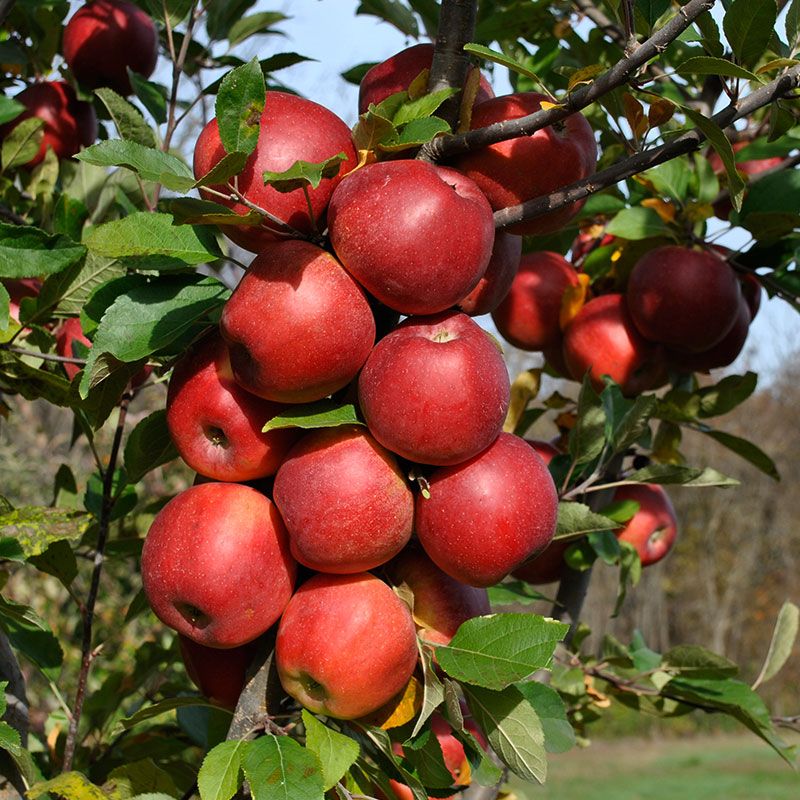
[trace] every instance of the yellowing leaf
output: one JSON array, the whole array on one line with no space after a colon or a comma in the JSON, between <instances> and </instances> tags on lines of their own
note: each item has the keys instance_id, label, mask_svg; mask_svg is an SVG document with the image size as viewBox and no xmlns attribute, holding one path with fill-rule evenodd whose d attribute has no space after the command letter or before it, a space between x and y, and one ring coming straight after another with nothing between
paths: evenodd
<instances>
[{"instance_id":1,"label":"yellowing leaf","mask_svg":"<svg viewBox=\"0 0 800 800\"><path fill-rule=\"evenodd\" d=\"M641 137L646 131L649 126L644 114L644 109L641 103L629 93L625 93L622 97L622 101L626 118L632 130L637 138Z\"/></svg>"},{"instance_id":2,"label":"yellowing leaf","mask_svg":"<svg viewBox=\"0 0 800 800\"><path fill-rule=\"evenodd\" d=\"M576 70L570 75L568 85L568 91L571 91L576 85L587 83L591 83L592 79L605 70L602 64L594 64Z\"/></svg>"},{"instance_id":3,"label":"yellowing leaf","mask_svg":"<svg viewBox=\"0 0 800 800\"><path fill-rule=\"evenodd\" d=\"M797 59L783 58L779 58L770 61L756 70L756 74L760 74L783 68L790 68L800 63Z\"/></svg>"},{"instance_id":4,"label":"yellowing leaf","mask_svg":"<svg viewBox=\"0 0 800 800\"><path fill-rule=\"evenodd\" d=\"M562 298L559 320L560 328L564 330L585 304L590 280L590 276L584 273L579 273L577 277L578 279L578 284L567 288Z\"/></svg>"},{"instance_id":5,"label":"yellowing leaf","mask_svg":"<svg viewBox=\"0 0 800 800\"><path fill-rule=\"evenodd\" d=\"M710 218L715 214L713 207L710 203L689 202L684 210L684 215L689 222L700 222Z\"/></svg>"},{"instance_id":6,"label":"yellowing leaf","mask_svg":"<svg viewBox=\"0 0 800 800\"><path fill-rule=\"evenodd\" d=\"M481 75L478 68L473 68L469 70L463 90L459 114L458 133L470 130L472 111L479 88Z\"/></svg>"},{"instance_id":7,"label":"yellowing leaf","mask_svg":"<svg viewBox=\"0 0 800 800\"><path fill-rule=\"evenodd\" d=\"M554 108L558 108L563 107L563 104L556 103L544 100L540 104L541 110L548 110Z\"/></svg>"},{"instance_id":8,"label":"yellowing leaf","mask_svg":"<svg viewBox=\"0 0 800 800\"><path fill-rule=\"evenodd\" d=\"M381 728L385 730L401 726L414 719L421 709L423 700L423 687L416 676L412 676L402 693L398 695L378 710L367 716L360 719L361 723Z\"/></svg>"},{"instance_id":9,"label":"yellowing leaf","mask_svg":"<svg viewBox=\"0 0 800 800\"><path fill-rule=\"evenodd\" d=\"M107 800L106 796L100 788L89 781L83 774L76 772L66 772L48 781L37 783L25 793L29 800L35 800L45 794L50 793L69 800Z\"/></svg>"},{"instance_id":10,"label":"yellowing leaf","mask_svg":"<svg viewBox=\"0 0 800 800\"><path fill-rule=\"evenodd\" d=\"M640 203L644 207L653 209L665 223L670 223L674 221L676 214L676 208L671 202L663 200L659 198L647 198Z\"/></svg>"},{"instance_id":11,"label":"yellowing leaf","mask_svg":"<svg viewBox=\"0 0 800 800\"><path fill-rule=\"evenodd\" d=\"M670 101L659 97L651 102L648 113L648 120L650 127L658 127L671 119L675 111L675 105Z\"/></svg>"},{"instance_id":12,"label":"yellowing leaf","mask_svg":"<svg viewBox=\"0 0 800 800\"><path fill-rule=\"evenodd\" d=\"M430 73L429 69L425 68L418 74L410 84L407 90L409 99L412 100L417 99L427 93L427 90Z\"/></svg>"},{"instance_id":13,"label":"yellowing leaf","mask_svg":"<svg viewBox=\"0 0 800 800\"><path fill-rule=\"evenodd\" d=\"M521 419L529 402L539 393L542 369L530 369L520 373L512 382L509 407L503 429L506 433L513 433Z\"/></svg>"},{"instance_id":14,"label":"yellowing leaf","mask_svg":"<svg viewBox=\"0 0 800 800\"><path fill-rule=\"evenodd\" d=\"M567 19L563 19L555 24L553 27L553 36L558 39L566 39L573 33L573 27Z\"/></svg>"}]
</instances>

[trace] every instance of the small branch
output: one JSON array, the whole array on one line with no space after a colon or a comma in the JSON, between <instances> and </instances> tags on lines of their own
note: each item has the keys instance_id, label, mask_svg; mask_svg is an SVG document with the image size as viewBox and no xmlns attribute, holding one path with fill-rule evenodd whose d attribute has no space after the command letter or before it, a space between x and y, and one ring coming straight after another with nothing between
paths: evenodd
<instances>
[{"instance_id":1,"label":"small branch","mask_svg":"<svg viewBox=\"0 0 800 800\"><path fill-rule=\"evenodd\" d=\"M561 105L534 113L525 117L501 122L461 134L439 137L423 146L419 155L431 161L438 161L511 138L530 135L543 128L565 119L573 113L579 111L625 83L651 59L657 56L687 28L698 17L712 8L717 0L690 0L666 25L638 47L632 55L620 61L590 84L582 86L565 97Z\"/></svg>"},{"instance_id":2,"label":"small branch","mask_svg":"<svg viewBox=\"0 0 800 800\"><path fill-rule=\"evenodd\" d=\"M85 359L43 353L18 347L9 347L5 346L1 348L7 351L7 352L23 356L27 356L47 361L62 363L68 363L83 366L87 363Z\"/></svg>"},{"instance_id":3,"label":"small branch","mask_svg":"<svg viewBox=\"0 0 800 800\"><path fill-rule=\"evenodd\" d=\"M109 531L111 513L114 501L113 486L115 469L121 446L128 406L133 396L127 390L119 403L119 414L108 463L103 479L103 490L99 524L98 538L89 593L83 618L82 651L81 665L73 710L68 730L64 753L63 772L71 771L78 740L78 730L87 686L89 671L100 648L92 648L92 639L94 614L104 562L104 553Z\"/></svg>"}]
</instances>

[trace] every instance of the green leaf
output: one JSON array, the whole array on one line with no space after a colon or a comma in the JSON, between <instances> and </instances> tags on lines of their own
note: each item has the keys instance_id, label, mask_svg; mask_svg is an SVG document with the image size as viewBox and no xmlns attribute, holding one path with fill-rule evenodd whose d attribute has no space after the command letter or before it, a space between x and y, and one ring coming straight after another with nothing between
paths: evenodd
<instances>
[{"instance_id":1,"label":"green leaf","mask_svg":"<svg viewBox=\"0 0 800 800\"><path fill-rule=\"evenodd\" d=\"M358 151L375 150L384 141L389 141L397 138L398 133L391 121L371 110L361 115L353 131L353 141Z\"/></svg>"},{"instance_id":2,"label":"green leaf","mask_svg":"<svg viewBox=\"0 0 800 800\"><path fill-rule=\"evenodd\" d=\"M712 75L725 76L744 79L750 81L762 82L760 78L750 71L726 59L706 56L700 56L687 59L675 69L681 75Z\"/></svg>"},{"instance_id":3,"label":"green leaf","mask_svg":"<svg viewBox=\"0 0 800 800\"><path fill-rule=\"evenodd\" d=\"M667 671L677 671L682 677L715 679L720 678L735 677L739 671L737 665L720 655L714 653L700 646L686 645L681 645L672 648L663 655L662 666Z\"/></svg>"},{"instance_id":4,"label":"green leaf","mask_svg":"<svg viewBox=\"0 0 800 800\"><path fill-rule=\"evenodd\" d=\"M25 107L23 104L12 98L3 95L0 99L0 124L4 124L11 121L21 114Z\"/></svg>"},{"instance_id":5,"label":"green leaf","mask_svg":"<svg viewBox=\"0 0 800 800\"><path fill-rule=\"evenodd\" d=\"M89 253L84 260L61 272L48 278L44 283L38 299L37 309L40 313L44 310L52 309L60 315L70 316L79 315L89 298L96 289L110 280L125 274L126 270L118 260L105 258Z\"/></svg>"},{"instance_id":6,"label":"green leaf","mask_svg":"<svg viewBox=\"0 0 800 800\"><path fill-rule=\"evenodd\" d=\"M587 505L576 502L561 501L558 505L558 515L555 539L568 538L572 539L584 534L593 532L613 530L620 527L619 523L608 517L592 511Z\"/></svg>"},{"instance_id":7,"label":"green leaf","mask_svg":"<svg viewBox=\"0 0 800 800\"><path fill-rule=\"evenodd\" d=\"M324 792L324 782L320 764L316 756L293 739L287 736L267 735L251 743L243 759L243 769L249 784L253 800L323 800Z\"/></svg>"},{"instance_id":8,"label":"green leaf","mask_svg":"<svg viewBox=\"0 0 800 800\"><path fill-rule=\"evenodd\" d=\"M793 603L787 601L783 605L779 613L767 655L764 664L758 677L753 685L753 689L774 677L782 668L790 656L800 628L800 609Z\"/></svg>"},{"instance_id":9,"label":"green leaf","mask_svg":"<svg viewBox=\"0 0 800 800\"><path fill-rule=\"evenodd\" d=\"M58 198L53 213L53 233L64 235L77 242L81 240L83 227L89 216L89 211L84 202L64 192Z\"/></svg>"},{"instance_id":10,"label":"green leaf","mask_svg":"<svg viewBox=\"0 0 800 800\"><path fill-rule=\"evenodd\" d=\"M76 158L87 163L105 167L121 166L132 170L144 180L158 183L173 191L185 192L194 187L195 181L192 171L181 159L152 147L143 145L134 141L125 141L116 139L99 142L81 151Z\"/></svg>"},{"instance_id":11,"label":"green leaf","mask_svg":"<svg viewBox=\"0 0 800 800\"><path fill-rule=\"evenodd\" d=\"M140 75L131 71L129 76L134 93L156 122L161 125L166 124L168 118L167 107L167 90L160 84L146 80Z\"/></svg>"},{"instance_id":12,"label":"green leaf","mask_svg":"<svg viewBox=\"0 0 800 800\"><path fill-rule=\"evenodd\" d=\"M654 395L639 395L632 405L622 418L613 433L611 441L611 447L614 453L621 453L638 441L649 429L648 423L656 409L658 401Z\"/></svg>"},{"instance_id":13,"label":"green leaf","mask_svg":"<svg viewBox=\"0 0 800 800\"><path fill-rule=\"evenodd\" d=\"M652 28L658 20L669 8L671 4L669 0L635 0L635 9L641 13L648 27Z\"/></svg>"},{"instance_id":14,"label":"green leaf","mask_svg":"<svg viewBox=\"0 0 800 800\"><path fill-rule=\"evenodd\" d=\"M215 108L221 142L226 152L251 154L255 150L259 137L261 116L265 106L266 87L263 74L257 58L253 58L250 62L234 69L223 79L216 100Z\"/></svg>"},{"instance_id":15,"label":"green leaf","mask_svg":"<svg viewBox=\"0 0 800 800\"><path fill-rule=\"evenodd\" d=\"M777 5L775 0L733 0L723 19L723 29L730 45L739 62L747 67L755 65L767 47L773 34L777 17Z\"/></svg>"},{"instance_id":16,"label":"green leaf","mask_svg":"<svg viewBox=\"0 0 800 800\"><path fill-rule=\"evenodd\" d=\"M541 783L545 782L547 763L544 743L545 739L542 724L533 707L516 686L510 686L500 692L472 686L463 686L464 694L473 717L480 728L484 732L491 747L512 772L526 780L535 780Z\"/></svg>"},{"instance_id":17,"label":"green leaf","mask_svg":"<svg viewBox=\"0 0 800 800\"><path fill-rule=\"evenodd\" d=\"M415 15L399 0L362 0L356 10L356 14L374 15L394 26L404 35L416 38L420 35Z\"/></svg>"},{"instance_id":18,"label":"green leaf","mask_svg":"<svg viewBox=\"0 0 800 800\"><path fill-rule=\"evenodd\" d=\"M141 800L142 796L159 796L163 798L175 798L179 793L172 778L165 770L157 766L151 758L145 758L116 768L109 773L107 780L103 786L104 791L120 800L130 800L135 797Z\"/></svg>"},{"instance_id":19,"label":"green leaf","mask_svg":"<svg viewBox=\"0 0 800 800\"><path fill-rule=\"evenodd\" d=\"M241 774L242 761L251 743L247 741L225 741L212 749L205 757L198 773L197 784L201 800L230 800L235 795L242 783Z\"/></svg>"},{"instance_id":20,"label":"green leaf","mask_svg":"<svg viewBox=\"0 0 800 800\"><path fill-rule=\"evenodd\" d=\"M85 242L90 251L97 255L113 258L136 259L143 269L167 271L171 269L180 269L216 260L221 254L210 229L200 226L175 225L170 214L138 212L93 228L85 237Z\"/></svg>"},{"instance_id":21,"label":"green leaf","mask_svg":"<svg viewBox=\"0 0 800 800\"><path fill-rule=\"evenodd\" d=\"M234 176L238 175L243 170L248 158L248 154L240 152L236 152L227 154L207 173L196 181L196 186L212 186L224 183Z\"/></svg>"},{"instance_id":22,"label":"green leaf","mask_svg":"<svg viewBox=\"0 0 800 800\"><path fill-rule=\"evenodd\" d=\"M791 0L788 9L785 21L785 29L788 43L792 52L797 44L798 36L800 32L800 0Z\"/></svg>"},{"instance_id":23,"label":"green leaf","mask_svg":"<svg viewBox=\"0 0 800 800\"><path fill-rule=\"evenodd\" d=\"M691 171L686 169L686 165L679 159L674 159L642 173L642 177L651 183L659 194L673 199L682 204L687 200Z\"/></svg>"},{"instance_id":24,"label":"green leaf","mask_svg":"<svg viewBox=\"0 0 800 800\"><path fill-rule=\"evenodd\" d=\"M332 788L342 777L359 756L360 750L358 743L349 737L335 731L325 725L309 712L303 708L302 717L306 732L306 747L317 756L322 768L324 791Z\"/></svg>"},{"instance_id":25,"label":"green leaf","mask_svg":"<svg viewBox=\"0 0 800 800\"><path fill-rule=\"evenodd\" d=\"M432 656L429 649L418 640L418 648L424 676L423 693L423 701L413 729L411 735L416 736L435 709L445 701L445 693L444 686L435 671Z\"/></svg>"},{"instance_id":26,"label":"green leaf","mask_svg":"<svg viewBox=\"0 0 800 800\"><path fill-rule=\"evenodd\" d=\"M534 709L541 722L545 739L545 749L550 753L561 753L569 750L576 744L575 733L567 717L565 703L554 689L537 681L515 684L518 690Z\"/></svg>"},{"instance_id":27,"label":"green leaf","mask_svg":"<svg viewBox=\"0 0 800 800\"><path fill-rule=\"evenodd\" d=\"M260 12L237 20L229 29L227 38L231 46L235 45L254 35L268 33L279 33L279 31L271 30L272 26L287 19L286 15L279 12Z\"/></svg>"},{"instance_id":28,"label":"green leaf","mask_svg":"<svg viewBox=\"0 0 800 800\"><path fill-rule=\"evenodd\" d=\"M654 209L638 206L623 209L614 217L605 229L607 233L624 239L637 241L655 237L661 237L670 235L670 229Z\"/></svg>"},{"instance_id":29,"label":"green leaf","mask_svg":"<svg viewBox=\"0 0 800 800\"><path fill-rule=\"evenodd\" d=\"M46 623L30 607L8 600L0 595L0 626L5 632L12 646L44 672L51 679L56 678L63 660L63 652L59 642Z\"/></svg>"},{"instance_id":30,"label":"green leaf","mask_svg":"<svg viewBox=\"0 0 800 800\"><path fill-rule=\"evenodd\" d=\"M55 274L81 261L86 253L86 248L63 236L51 236L39 229L32 226L22 226L0 223L0 278L28 278Z\"/></svg>"},{"instance_id":31,"label":"green leaf","mask_svg":"<svg viewBox=\"0 0 800 800\"><path fill-rule=\"evenodd\" d=\"M385 137L378 145L378 149L385 152L397 152L424 144L441 134L450 132L450 127L446 121L437 117L430 117L425 119L414 120L405 125L397 135Z\"/></svg>"},{"instance_id":32,"label":"green leaf","mask_svg":"<svg viewBox=\"0 0 800 800\"><path fill-rule=\"evenodd\" d=\"M567 625L535 614L509 613L477 617L467 621L461 625L449 645L436 647L436 658L441 668L449 675L457 680L494 689L502 689L530 675L535 671L549 666L556 644L562 640L568 629Z\"/></svg>"},{"instance_id":33,"label":"green leaf","mask_svg":"<svg viewBox=\"0 0 800 800\"><path fill-rule=\"evenodd\" d=\"M44 121L38 117L31 117L24 120L14 127L12 131L6 135L2 142L2 147L0 151L0 158L3 170L9 170L26 164L36 156L42 143L44 133L43 129Z\"/></svg>"},{"instance_id":34,"label":"green leaf","mask_svg":"<svg viewBox=\"0 0 800 800\"><path fill-rule=\"evenodd\" d=\"M452 775L445 764L441 746L437 737L431 729L426 729L419 735L408 740L403 743L404 758L411 766L421 782L429 789L444 789L450 787L453 782Z\"/></svg>"},{"instance_id":35,"label":"green leaf","mask_svg":"<svg viewBox=\"0 0 800 800\"><path fill-rule=\"evenodd\" d=\"M10 319L10 295L4 286L0 283L0 331L4 331L8 330Z\"/></svg>"},{"instance_id":36,"label":"green leaf","mask_svg":"<svg viewBox=\"0 0 800 800\"><path fill-rule=\"evenodd\" d=\"M227 207L212 201L189 197L168 198L160 202L159 208L172 215L175 224L182 225L228 225L249 226L261 224L264 216L255 211L250 211L246 214L240 214Z\"/></svg>"},{"instance_id":37,"label":"green leaf","mask_svg":"<svg viewBox=\"0 0 800 800\"><path fill-rule=\"evenodd\" d=\"M40 555L30 557L28 562L40 571L55 577L68 589L78 574L77 560L70 545L64 539L53 543Z\"/></svg>"},{"instance_id":38,"label":"green leaf","mask_svg":"<svg viewBox=\"0 0 800 800\"><path fill-rule=\"evenodd\" d=\"M625 482L634 483L678 484L689 486L734 486L739 485L739 481L724 475L711 468L699 469L681 465L671 464L657 464L653 463L642 469L636 471L625 477Z\"/></svg>"},{"instance_id":39,"label":"green leaf","mask_svg":"<svg viewBox=\"0 0 800 800\"><path fill-rule=\"evenodd\" d=\"M121 138L148 147L154 148L157 144L155 133L145 120L141 113L130 103L110 88L100 88L95 90L96 94L107 108Z\"/></svg>"},{"instance_id":40,"label":"green leaf","mask_svg":"<svg viewBox=\"0 0 800 800\"><path fill-rule=\"evenodd\" d=\"M402 103L395 113L392 119L393 124L398 128L413 121L431 117L446 99L458 93L459 89L445 88Z\"/></svg>"},{"instance_id":41,"label":"green leaf","mask_svg":"<svg viewBox=\"0 0 800 800\"><path fill-rule=\"evenodd\" d=\"M606 415L602 407L598 396L592 387L587 375L583 380L579 396L576 423L569 436L569 454L577 465L589 463L600 455L605 444Z\"/></svg>"},{"instance_id":42,"label":"green leaf","mask_svg":"<svg viewBox=\"0 0 800 800\"><path fill-rule=\"evenodd\" d=\"M722 431L712 430L702 426L699 430L703 433L738 455L767 475L777 481L780 480L780 475L774 462L766 453L753 443L740 437Z\"/></svg>"},{"instance_id":43,"label":"green leaf","mask_svg":"<svg viewBox=\"0 0 800 800\"><path fill-rule=\"evenodd\" d=\"M714 385L701 388L695 393L700 399L700 409L697 415L702 418L708 418L725 414L737 407L755 392L758 379L757 373L749 372L742 376L734 375L727 376Z\"/></svg>"},{"instance_id":44,"label":"green leaf","mask_svg":"<svg viewBox=\"0 0 800 800\"><path fill-rule=\"evenodd\" d=\"M85 513L73 509L33 506L24 506L0 513L0 536L16 539L26 558L41 555L55 542L62 540L79 540L88 528L89 520Z\"/></svg>"},{"instance_id":45,"label":"green leaf","mask_svg":"<svg viewBox=\"0 0 800 800\"><path fill-rule=\"evenodd\" d=\"M800 206L800 173L797 169L782 171L763 177L749 187L746 197L742 205L740 216L743 225L750 230L756 230L756 224L752 223L751 219L757 213L763 214L772 213L779 215L788 214L789 229L793 226L793 221L797 216L797 210Z\"/></svg>"},{"instance_id":46,"label":"green leaf","mask_svg":"<svg viewBox=\"0 0 800 800\"><path fill-rule=\"evenodd\" d=\"M129 717L121 719L117 725L116 735L125 730L129 730L139 724L180 708L195 706L207 707L215 709L219 707L199 696L170 697L141 709Z\"/></svg>"},{"instance_id":47,"label":"green leaf","mask_svg":"<svg viewBox=\"0 0 800 800\"><path fill-rule=\"evenodd\" d=\"M490 604L491 608L515 605L529 605L542 600L551 600L547 596L537 591L524 581L518 580L514 581L505 581L487 589Z\"/></svg>"},{"instance_id":48,"label":"green leaf","mask_svg":"<svg viewBox=\"0 0 800 800\"><path fill-rule=\"evenodd\" d=\"M178 453L172 441L166 421L166 410L161 409L152 413L139 422L129 435L124 449L124 462L129 482L133 484L138 482L150 471L155 468L171 461L178 457Z\"/></svg>"},{"instance_id":49,"label":"green leaf","mask_svg":"<svg viewBox=\"0 0 800 800\"><path fill-rule=\"evenodd\" d=\"M525 76L543 88L545 87L544 82L531 70L522 63L506 54L495 51L490 48L480 44L472 43L464 44L464 50L472 55L476 56L481 59L496 63L507 68L511 71Z\"/></svg>"},{"instance_id":50,"label":"green leaf","mask_svg":"<svg viewBox=\"0 0 800 800\"><path fill-rule=\"evenodd\" d=\"M348 403L338 404L333 401L323 400L318 402L286 408L278 415L267 421L261 431L266 432L273 429L295 427L307 429L334 427L342 425L364 424L358 417L356 406Z\"/></svg>"},{"instance_id":51,"label":"green leaf","mask_svg":"<svg viewBox=\"0 0 800 800\"><path fill-rule=\"evenodd\" d=\"M322 180L332 178L338 174L342 162L349 160L344 152L341 152L321 162L315 163L298 160L291 167L281 172L263 171L263 180L265 185L269 185L279 192L287 193L310 185L313 189L318 188Z\"/></svg>"},{"instance_id":52,"label":"green leaf","mask_svg":"<svg viewBox=\"0 0 800 800\"><path fill-rule=\"evenodd\" d=\"M22 747L19 733L6 722L0 721L0 749L4 750L14 756L19 756L22 751ZM3 702L3 708L0 714L4 712L5 702Z\"/></svg>"},{"instance_id":53,"label":"green leaf","mask_svg":"<svg viewBox=\"0 0 800 800\"><path fill-rule=\"evenodd\" d=\"M34 800L47 794L51 794L69 800L108 800L106 794L97 786L90 782L88 778L79 772L65 772L50 780L36 784L27 791L26 795L30 800Z\"/></svg>"},{"instance_id":54,"label":"green leaf","mask_svg":"<svg viewBox=\"0 0 800 800\"><path fill-rule=\"evenodd\" d=\"M255 4L255 0L230 0L225 3L210 3L206 10L206 28L210 39L215 40L225 39L231 26L238 20Z\"/></svg>"}]
</instances>

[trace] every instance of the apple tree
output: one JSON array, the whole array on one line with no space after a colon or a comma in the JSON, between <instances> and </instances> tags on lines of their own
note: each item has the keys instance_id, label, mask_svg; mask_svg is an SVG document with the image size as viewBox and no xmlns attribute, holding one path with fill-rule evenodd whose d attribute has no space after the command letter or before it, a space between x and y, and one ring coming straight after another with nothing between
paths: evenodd
<instances>
[{"instance_id":1,"label":"apple tree","mask_svg":"<svg viewBox=\"0 0 800 800\"><path fill-rule=\"evenodd\" d=\"M795 756L778 731L794 719L773 716L756 690L784 665L798 629L798 607L785 603L760 675L749 682L725 656L691 644L656 653L642 636L589 648L580 610L594 571L618 570L618 610L646 567L680 544L680 524L663 485L731 492L737 481L681 454L682 437L708 437L777 480L776 466L758 444L726 432L717 419L753 395L758 375L723 373L743 348L764 292L799 309L800 0L371 0L356 9L405 35L409 47L377 64L355 63L342 77L360 88L353 129L321 104L292 92L291 66L326 53L264 51L287 18L252 1L3 0L0 48L0 410L10 434L34 413L52 413L70 429L68 459L54 442L39 458L52 486L32 488L25 503L0 495L0 679L0 770L8 796L227 800L244 791L259 799L498 797L509 774L544 783L548 753L565 751L587 735L610 701L666 719L698 710L733 717L793 764ZM512 381L489 327L532 359ZM547 443L524 439L546 422L556 437ZM556 594L549 617L527 608Z\"/></svg>"}]
</instances>

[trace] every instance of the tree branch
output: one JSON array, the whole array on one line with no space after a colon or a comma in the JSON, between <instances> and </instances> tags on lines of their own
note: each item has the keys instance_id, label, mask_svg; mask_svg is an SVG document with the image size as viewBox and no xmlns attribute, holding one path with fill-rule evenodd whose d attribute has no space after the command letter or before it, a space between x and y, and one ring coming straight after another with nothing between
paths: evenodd
<instances>
[{"instance_id":1,"label":"tree branch","mask_svg":"<svg viewBox=\"0 0 800 800\"><path fill-rule=\"evenodd\" d=\"M691 152L699 148L706 138L699 129L694 129L661 146L649 149L623 160L585 179L569 185L549 195L533 199L522 204L497 211L494 216L496 228L500 228L537 217L575 202L646 170L677 157ZM800 67L793 67L781 76L753 92L738 103L733 103L710 119L722 129L800 87Z\"/></svg>"},{"instance_id":2,"label":"tree branch","mask_svg":"<svg viewBox=\"0 0 800 800\"><path fill-rule=\"evenodd\" d=\"M698 17L712 8L717 0L691 0L666 25L638 47L632 55L620 61L590 84L582 86L566 96L559 106L538 111L528 116L501 122L461 134L440 137L424 145L419 155L429 161L438 161L456 156L472 150L512 138L530 135L541 129L560 121L579 111L615 89L625 84L634 73L659 54L685 30Z\"/></svg>"}]
</instances>

